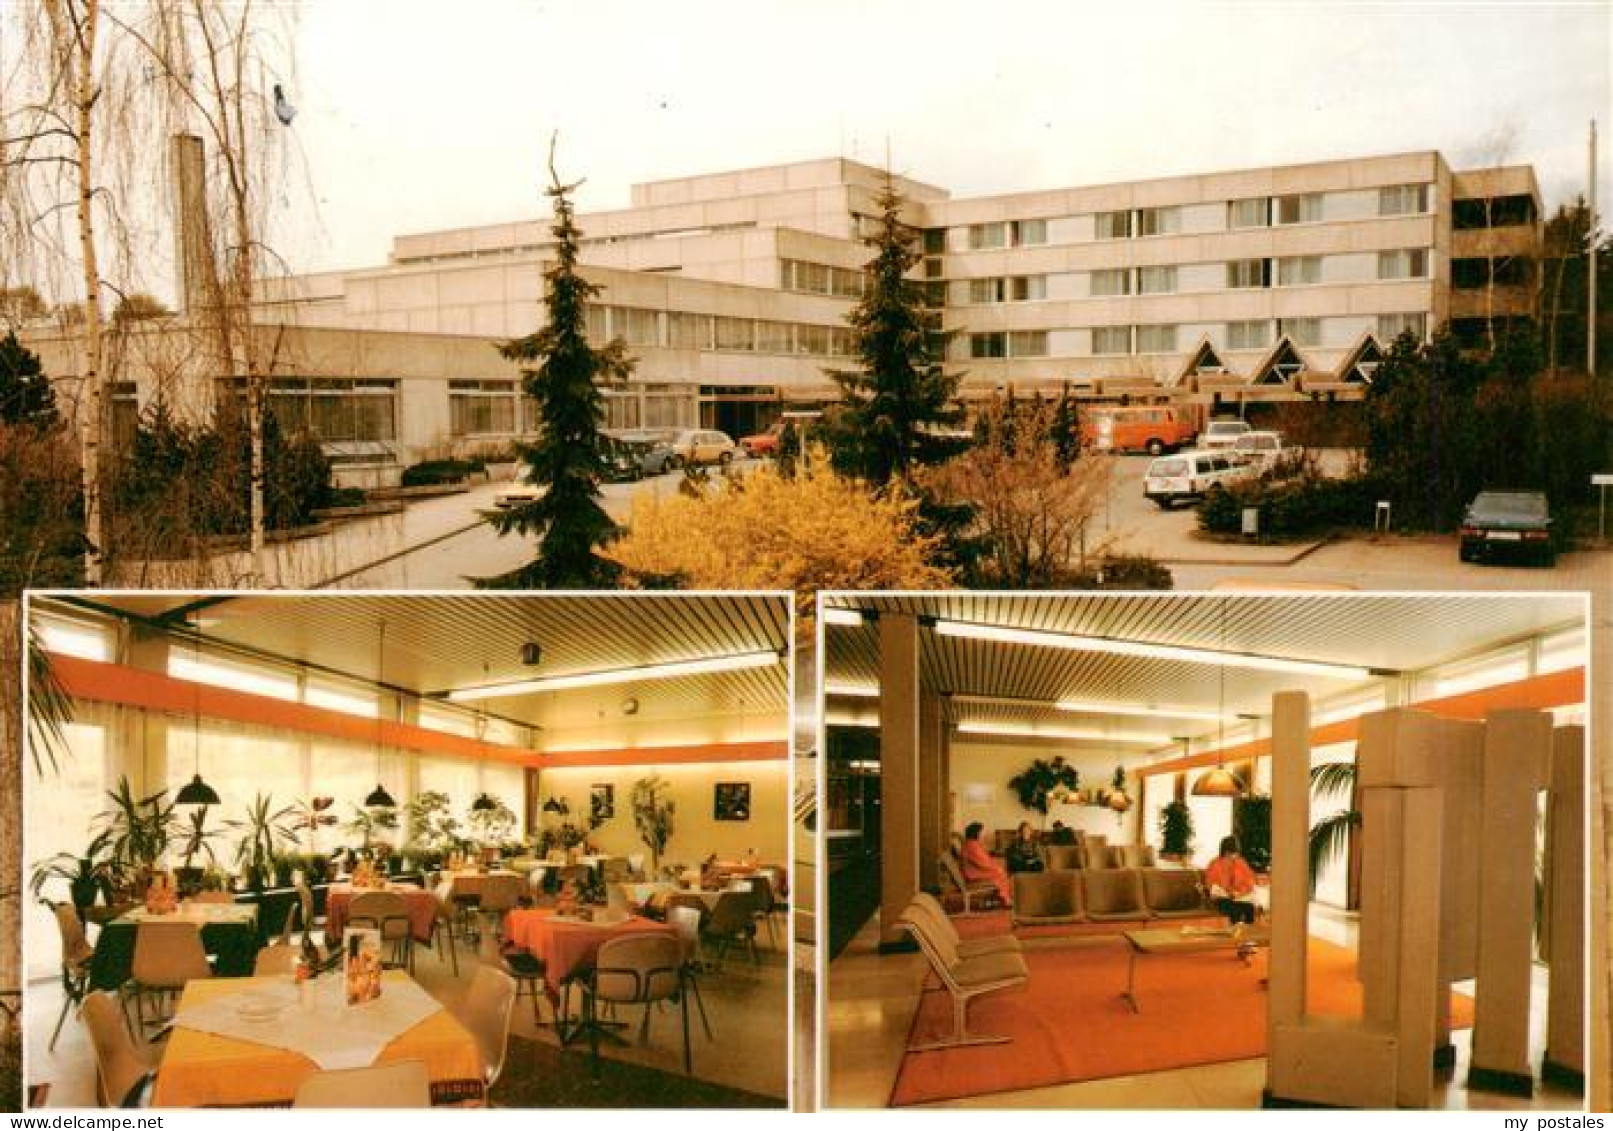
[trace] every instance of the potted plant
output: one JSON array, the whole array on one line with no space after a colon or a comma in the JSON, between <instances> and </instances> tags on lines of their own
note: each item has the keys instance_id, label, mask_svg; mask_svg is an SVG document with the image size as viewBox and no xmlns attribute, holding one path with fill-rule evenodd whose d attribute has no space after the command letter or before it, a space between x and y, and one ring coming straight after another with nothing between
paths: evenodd
<instances>
[{"instance_id":1,"label":"potted plant","mask_svg":"<svg viewBox=\"0 0 1613 1131\"><path fill-rule=\"evenodd\" d=\"M300 837L306 835L306 844L311 854L318 854L318 833L320 829L337 825L339 819L333 810L334 797L322 796L296 802L293 807L293 819L290 825Z\"/></svg>"},{"instance_id":2,"label":"potted plant","mask_svg":"<svg viewBox=\"0 0 1613 1131\"><path fill-rule=\"evenodd\" d=\"M128 777L120 777L118 787L107 794L113 805L99 818L110 835L109 850L117 879L126 882L129 895L135 899L142 898L153 873L167 852L171 840L175 805L166 801L167 791L161 790L142 798L136 798Z\"/></svg>"},{"instance_id":3,"label":"potted plant","mask_svg":"<svg viewBox=\"0 0 1613 1131\"><path fill-rule=\"evenodd\" d=\"M396 830L398 826L398 814L395 809L384 807L366 808L355 805L353 809L353 815L343 826L344 831L362 837L361 848L366 851L370 849L373 841L379 833Z\"/></svg>"},{"instance_id":4,"label":"potted plant","mask_svg":"<svg viewBox=\"0 0 1613 1131\"><path fill-rule=\"evenodd\" d=\"M289 806L276 810L272 808L272 795L259 793L249 805L244 819L229 821L226 826L241 833L236 849L235 862L243 877L251 888L261 888L274 879L279 845L282 841L297 844L297 834L289 822L295 811Z\"/></svg>"},{"instance_id":5,"label":"potted plant","mask_svg":"<svg viewBox=\"0 0 1613 1131\"><path fill-rule=\"evenodd\" d=\"M1185 800L1175 799L1160 811L1159 823L1161 838L1161 858L1185 864L1190 861L1194 838L1194 825L1191 809Z\"/></svg>"},{"instance_id":6,"label":"potted plant","mask_svg":"<svg viewBox=\"0 0 1613 1131\"><path fill-rule=\"evenodd\" d=\"M1256 873L1269 873L1271 858L1271 799L1269 795L1254 794L1233 799L1233 831L1239 842L1244 858Z\"/></svg>"},{"instance_id":7,"label":"potted plant","mask_svg":"<svg viewBox=\"0 0 1613 1131\"><path fill-rule=\"evenodd\" d=\"M176 880L182 894L198 890L206 868L196 866L197 857L205 857L209 866L217 864L213 842L221 830L207 827L207 816L210 806L202 805L190 810L185 819L179 822L178 839L182 844L181 853L182 864L176 871Z\"/></svg>"},{"instance_id":8,"label":"potted plant","mask_svg":"<svg viewBox=\"0 0 1613 1131\"><path fill-rule=\"evenodd\" d=\"M656 774L636 781L632 788L631 805L635 826L642 841L651 851L652 867L658 870L660 856L667 846L674 829L675 803L666 795L670 793L670 784ZM579 842L582 838L581 829L576 831Z\"/></svg>"},{"instance_id":9,"label":"potted plant","mask_svg":"<svg viewBox=\"0 0 1613 1131\"><path fill-rule=\"evenodd\" d=\"M92 838L82 855L62 852L37 863L31 873L30 888L36 899L44 899L44 889L53 879L67 882L72 904L82 914L85 909L94 905L97 895L102 894L110 903L113 884L114 868L109 851L111 831L102 831Z\"/></svg>"},{"instance_id":10,"label":"potted plant","mask_svg":"<svg viewBox=\"0 0 1613 1131\"><path fill-rule=\"evenodd\" d=\"M491 847L509 839L515 831L517 819L513 811L501 800L484 794L477 800L482 807L473 807L469 815L469 821L476 840L482 847Z\"/></svg>"},{"instance_id":11,"label":"potted plant","mask_svg":"<svg viewBox=\"0 0 1613 1131\"><path fill-rule=\"evenodd\" d=\"M1036 759L1023 771L1009 780L1008 785L1015 793L1022 806L1041 815L1045 824L1050 801L1057 794L1066 796L1079 790L1080 780L1079 772L1067 763L1061 755L1048 760Z\"/></svg>"},{"instance_id":12,"label":"potted plant","mask_svg":"<svg viewBox=\"0 0 1613 1131\"><path fill-rule=\"evenodd\" d=\"M450 797L442 791L428 790L415 795L406 806L408 843L416 847L416 856L421 848L441 850L452 845L459 833L459 822L452 814Z\"/></svg>"}]
</instances>

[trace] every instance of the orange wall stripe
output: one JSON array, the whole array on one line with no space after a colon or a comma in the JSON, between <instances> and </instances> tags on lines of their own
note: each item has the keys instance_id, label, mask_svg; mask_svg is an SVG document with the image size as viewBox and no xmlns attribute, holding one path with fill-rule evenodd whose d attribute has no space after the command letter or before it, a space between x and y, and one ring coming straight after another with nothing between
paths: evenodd
<instances>
[{"instance_id":1,"label":"orange wall stripe","mask_svg":"<svg viewBox=\"0 0 1613 1131\"><path fill-rule=\"evenodd\" d=\"M1491 711L1506 709L1547 709L1581 703L1585 698L1585 668L1579 667L1442 698L1421 701L1409 706L1446 718L1481 720ZM1259 739L1214 751L1209 751L1140 768L1136 772L1139 777L1176 772L1204 766L1270 756L1270 739ZM1358 717L1313 727L1311 734L1313 747L1354 740L1358 737Z\"/></svg>"},{"instance_id":2,"label":"orange wall stripe","mask_svg":"<svg viewBox=\"0 0 1613 1131\"><path fill-rule=\"evenodd\" d=\"M648 748L583 751L550 751L539 754L533 764L541 768L590 767L633 765L668 765L772 760L782 760L788 757L788 741L771 741Z\"/></svg>"},{"instance_id":3,"label":"orange wall stripe","mask_svg":"<svg viewBox=\"0 0 1613 1131\"><path fill-rule=\"evenodd\" d=\"M382 744L426 753L523 765L535 765L536 751L501 745L394 721L378 721L316 707L175 678L162 673L52 653L51 665L63 687L73 697L187 716L193 715L374 745L378 735Z\"/></svg>"}]
</instances>

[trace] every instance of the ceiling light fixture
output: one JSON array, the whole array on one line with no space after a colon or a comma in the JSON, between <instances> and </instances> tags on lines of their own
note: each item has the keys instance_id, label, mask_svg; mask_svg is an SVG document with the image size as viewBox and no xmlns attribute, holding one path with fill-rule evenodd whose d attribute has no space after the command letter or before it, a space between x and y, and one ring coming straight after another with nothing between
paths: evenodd
<instances>
[{"instance_id":1,"label":"ceiling light fixture","mask_svg":"<svg viewBox=\"0 0 1613 1131\"><path fill-rule=\"evenodd\" d=\"M199 754L200 748L199 725L201 683L193 681L193 779L182 787L174 800L175 805L195 805L204 806L220 804L221 799L216 790L203 780L199 772ZM193 641L193 664L199 665L199 645Z\"/></svg>"},{"instance_id":2,"label":"ceiling light fixture","mask_svg":"<svg viewBox=\"0 0 1613 1131\"><path fill-rule=\"evenodd\" d=\"M1244 791L1244 783L1224 766L1225 736L1225 725L1223 721L1218 723L1217 746L1217 763L1214 769L1202 774L1195 780L1192 790L1193 795L1211 797L1240 797ZM1223 711L1225 707L1225 667L1219 671L1219 698ZM1226 631L1226 603L1224 598L1220 604L1221 637L1224 646Z\"/></svg>"},{"instance_id":3,"label":"ceiling light fixture","mask_svg":"<svg viewBox=\"0 0 1613 1131\"><path fill-rule=\"evenodd\" d=\"M826 725L859 727L874 729L879 728L881 724L878 716L870 715L859 715L836 713L825 717Z\"/></svg>"},{"instance_id":4,"label":"ceiling light fixture","mask_svg":"<svg viewBox=\"0 0 1613 1131\"><path fill-rule=\"evenodd\" d=\"M1158 706L1079 701L1060 701L1054 704L1057 710L1073 713L1100 714L1134 717L1159 717L1217 722L1222 718L1218 711L1211 710Z\"/></svg>"},{"instance_id":5,"label":"ceiling light fixture","mask_svg":"<svg viewBox=\"0 0 1613 1131\"><path fill-rule=\"evenodd\" d=\"M779 662L781 655L775 649L755 652L668 662L643 666L549 676L507 683L457 689L445 693L449 701L466 702L531 694L548 691L745 670L768 666Z\"/></svg>"},{"instance_id":6,"label":"ceiling light fixture","mask_svg":"<svg viewBox=\"0 0 1613 1131\"><path fill-rule=\"evenodd\" d=\"M824 607L821 612L821 619L824 624L842 627L860 627L866 622L863 612L859 609L840 607Z\"/></svg>"},{"instance_id":7,"label":"ceiling light fixture","mask_svg":"<svg viewBox=\"0 0 1613 1131\"><path fill-rule=\"evenodd\" d=\"M868 686L841 684L827 684L824 689L826 695L862 698L878 698L881 690L876 686Z\"/></svg>"},{"instance_id":8,"label":"ceiling light fixture","mask_svg":"<svg viewBox=\"0 0 1613 1131\"><path fill-rule=\"evenodd\" d=\"M957 730L963 734L1000 735L1009 736L1130 743L1141 745L1158 746L1170 741L1168 736L1153 734L1137 734L1115 733L1094 729L1072 728L1008 722L970 721L958 723Z\"/></svg>"},{"instance_id":9,"label":"ceiling light fixture","mask_svg":"<svg viewBox=\"0 0 1613 1131\"><path fill-rule=\"evenodd\" d=\"M950 637L1137 657L1319 676L1336 679L1367 679L1375 673L1370 669L1357 666L1143 642L938 619L933 626L937 634Z\"/></svg>"},{"instance_id":10,"label":"ceiling light fixture","mask_svg":"<svg viewBox=\"0 0 1613 1131\"><path fill-rule=\"evenodd\" d=\"M392 809L396 807L396 801L381 783L383 736L383 723L381 715L381 706L385 698L382 689L386 686L382 677L384 659L385 621L381 620L378 633L377 660L375 680L378 696L376 716L376 727L375 754L377 787L366 796L364 803L366 808Z\"/></svg>"}]
</instances>

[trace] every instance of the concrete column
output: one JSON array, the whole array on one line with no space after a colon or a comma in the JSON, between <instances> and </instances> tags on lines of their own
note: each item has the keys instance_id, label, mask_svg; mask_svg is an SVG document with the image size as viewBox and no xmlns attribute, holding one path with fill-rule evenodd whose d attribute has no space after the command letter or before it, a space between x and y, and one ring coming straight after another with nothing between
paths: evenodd
<instances>
[{"instance_id":1,"label":"concrete column","mask_svg":"<svg viewBox=\"0 0 1613 1131\"><path fill-rule=\"evenodd\" d=\"M1530 979L1534 929L1534 865L1538 791L1543 788L1552 736L1551 716L1536 710L1493 711L1487 718L1484 754L1480 863L1479 944L1472 1061L1468 1086L1531 1095L1534 1082L1528 1058Z\"/></svg>"},{"instance_id":2,"label":"concrete column","mask_svg":"<svg viewBox=\"0 0 1613 1131\"><path fill-rule=\"evenodd\" d=\"M923 694L920 701L919 722L919 769L918 773L920 834L918 868L918 884L920 888L938 883L939 856L945 845L947 755L940 699L932 694Z\"/></svg>"},{"instance_id":3,"label":"concrete column","mask_svg":"<svg viewBox=\"0 0 1613 1131\"><path fill-rule=\"evenodd\" d=\"M919 826L920 704L918 656L918 624L914 616L885 614L879 618L880 731L881 735L881 947L905 947L911 944L895 923L919 887Z\"/></svg>"},{"instance_id":4,"label":"concrete column","mask_svg":"<svg viewBox=\"0 0 1613 1131\"><path fill-rule=\"evenodd\" d=\"M1541 1072L1544 1079L1584 1089L1585 906L1585 728L1572 725L1555 729L1550 768L1551 788L1547 832L1548 889L1546 908L1549 927L1547 950L1549 969L1547 1043Z\"/></svg>"},{"instance_id":5,"label":"concrete column","mask_svg":"<svg viewBox=\"0 0 1613 1131\"><path fill-rule=\"evenodd\" d=\"M1268 1047L1274 1048L1277 1027L1297 1025L1307 1014L1306 972L1308 961L1308 862L1310 739L1310 705L1307 693L1289 691L1274 695L1272 730L1272 855L1270 895L1271 945L1269 968Z\"/></svg>"},{"instance_id":6,"label":"concrete column","mask_svg":"<svg viewBox=\"0 0 1613 1131\"><path fill-rule=\"evenodd\" d=\"M137 711L124 714L129 720L126 725L109 728L108 737L116 745L108 752L112 783L126 773L137 795L151 794L165 787L168 778L167 751L170 719L159 711ZM125 664L142 671L167 674L171 638L164 632L146 629L137 625L130 628L125 654ZM192 718L182 721L174 720L174 725L190 729L196 725ZM193 771L185 765L186 781Z\"/></svg>"},{"instance_id":7,"label":"concrete column","mask_svg":"<svg viewBox=\"0 0 1613 1131\"><path fill-rule=\"evenodd\" d=\"M1440 970L1435 1005L1435 1064L1446 1067L1454 1063L1455 1050L1451 1040L1450 984L1475 977L1478 948L1479 861L1482 836L1481 819L1484 725L1475 721L1441 720L1441 751L1433 767L1440 785L1443 807L1439 936Z\"/></svg>"}]
</instances>

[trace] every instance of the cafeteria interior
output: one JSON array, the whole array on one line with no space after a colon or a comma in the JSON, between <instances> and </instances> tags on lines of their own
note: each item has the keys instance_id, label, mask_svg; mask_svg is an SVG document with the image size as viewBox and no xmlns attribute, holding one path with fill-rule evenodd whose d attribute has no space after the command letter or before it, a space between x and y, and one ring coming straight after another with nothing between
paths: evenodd
<instances>
[{"instance_id":1,"label":"cafeteria interior","mask_svg":"<svg viewBox=\"0 0 1613 1131\"><path fill-rule=\"evenodd\" d=\"M787 594L376 595L142 592L30 594L29 772L25 792L25 1088L30 1107L786 1107L788 1092L790 603Z\"/></svg>"}]
</instances>

